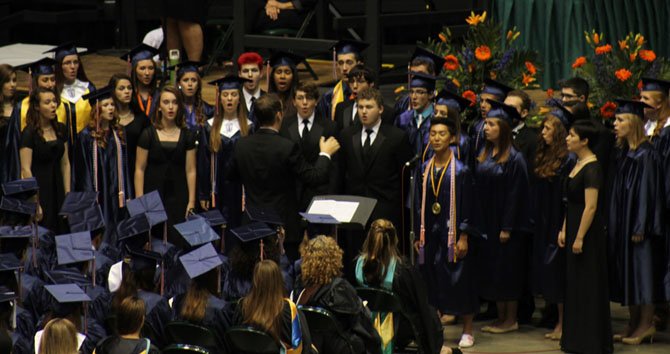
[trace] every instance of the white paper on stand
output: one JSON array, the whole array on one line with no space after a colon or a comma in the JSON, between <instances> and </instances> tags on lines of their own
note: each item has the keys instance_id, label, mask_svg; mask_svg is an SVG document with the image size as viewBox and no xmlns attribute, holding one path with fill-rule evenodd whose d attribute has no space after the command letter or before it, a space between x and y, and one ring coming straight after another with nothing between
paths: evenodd
<instances>
[{"instance_id":1,"label":"white paper on stand","mask_svg":"<svg viewBox=\"0 0 670 354\"><path fill-rule=\"evenodd\" d=\"M328 199L323 200L315 200L308 211L309 214L313 214L330 215L341 223L347 223L351 221L359 205L359 202L341 201Z\"/></svg>"}]
</instances>

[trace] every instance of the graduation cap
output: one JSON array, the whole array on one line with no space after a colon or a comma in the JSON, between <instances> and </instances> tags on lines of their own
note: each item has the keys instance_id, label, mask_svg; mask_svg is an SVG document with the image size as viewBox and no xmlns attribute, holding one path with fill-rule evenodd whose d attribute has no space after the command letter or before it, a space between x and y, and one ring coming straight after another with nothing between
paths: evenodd
<instances>
[{"instance_id":1,"label":"graduation cap","mask_svg":"<svg viewBox=\"0 0 670 354\"><path fill-rule=\"evenodd\" d=\"M554 110L552 110L550 114L554 116L559 119L566 129L566 131L575 120L574 116L564 105L560 104L556 104L556 106Z\"/></svg>"},{"instance_id":2,"label":"graduation cap","mask_svg":"<svg viewBox=\"0 0 670 354\"><path fill-rule=\"evenodd\" d=\"M35 215L37 208L37 202L28 201L20 199L8 197L2 197L0 200L0 210L8 211L26 215Z\"/></svg>"},{"instance_id":3,"label":"graduation cap","mask_svg":"<svg viewBox=\"0 0 670 354\"><path fill-rule=\"evenodd\" d=\"M521 119L519 113L516 108L505 104L499 101L493 100L488 100L492 107L487 116L489 118L497 118L506 121L510 126L513 126L513 122Z\"/></svg>"},{"instance_id":4,"label":"graduation cap","mask_svg":"<svg viewBox=\"0 0 670 354\"><path fill-rule=\"evenodd\" d=\"M153 227L158 224L165 222L168 218L162 201L158 191L153 191L138 198L128 201L127 208L131 217L142 213L146 214L149 225Z\"/></svg>"},{"instance_id":5,"label":"graduation cap","mask_svg":"<svg viewBox=\"0 0 670 354\"><path fill-rule=\"evenodd\" d=\"M54 53L54 58L57 62L64 57L70 55L79 55L79 54L75 45L73 42L66 42L66 43L59 45L48 50L42 53L44 54L49 53Z\"/></svg>"},{"instance_id":6,"label":"graduation cap","mask_svg":"<svg viewBox=\"0 0 670 354\"><path fill-rule=\"evenodd\" d=\"M220 239L219 235L213 230L205 219L200 217L178 224L173 226L186 241L190 247L196 247L206 243L209 243Z\"/></svg>"},{"instance_id":7,"label":"graduation cap","mask_svg":"<svg viewBox=\"0 0 670 354\"><path fill-rule=\"evenodd\" d=\"M200 217L205 219L210 226L214 227L223 225L227 223L227 222L220 210L216 209L210 209L210 210L200 213L196 215L191 215L187 218L190 220Z\"/></svg>"},{"instance_id":8,"label":"graduation cap","mask_svg":"<svg viewBox=\"0 0 670 354\"><path fill-rule=\"evenodd\" d=\"M97 204L97 192L91 191L85 192L69 192L66 196L60 211L59 215L70 215L84 209L91 208Z\"/></svg>"},{"instance_id":9,"label":"graduation cap","mask_svg":"<svg viewBox=\"0 0 670 354\"><path fill-rule=\"evenodd\" d=\"M34 265L37 266L36 254L35 250L37 239L41 233L49 232L47 229L41 228L34 224L30 225L13 227L9 226L0 226L0 252L11 252L15 254L22 254L30 242L32 248L32 260Z\"/></svg>"},{"instance_id":10,"label":"graduation cap","mask_svg":"<svg viewBox=\"0 0 670 354\"><path fill-rule=\"evenodd\" d=\"M32 178L21 179L3 183L2 186L2 191L4 196L11 196L22 199L28 198L36 194L39 189L38 183L34 177L30 177Z\"/></svg>"},{"instance_id":11,"label":"graduation cap","mask_svg":"<svg viewBox=\"0 0 670 354\"><path fill-rule=\"evenodd\" d=\"M364 51L369 45L368 43L346 39L342 39L344 40L340 40L331 47L335 54L350 54L352 53L358 55Z\"/></svg>"},{"instance_id":12,"label":"graduation cap","mask_svg":"<svg viewBox=\"0 0 670 354\"><path fill-rule=\"evenodd\" d=\"M160 253L142 249L132 249L127 247L128 254L130 258L130 262L129 264L132 271L137 272L144 270L156 270L160 265L160 294L163 295L165 286L164 275L164 267L163 258ZM110 278L112 275L110 271Z\"/></svg>"},{"instance_id":13,"label":"graduation cap","mask_svg":"<svg viewBox=\"0 0 670 354\"><path fill-rule=\"evenodd\" d=\"M222 264L222 261L219 255L216 251L211 243L208 243L178 258L179 259L191 280L201 275L206 273Z\"/></svg>"},{"instance_id":14,"label":"graduation cap","mask_svg":"<svg viewBox=\"0 0 670 354\"><path fill-rule=\"evenodd\" d=\"M10 312L11 310L11 315L10 319L11 323L11 328L14 329L16 328L16 310L17 308L15 300L19 299L21 295L3 286L0 286L0 308L2 308L2 311Z\"/></svg>"},{"instance_id":15,"label":"graduation cap","mask_svg":"<svg viewBox=\"0 0 670 354\"><path fill-rule=\"evenodd\" d=\"M409 72L410 78L409 87L412 88L418 87L427 89L431 94L435 89L435 83L437 79L435 76L430 75L418 72Z\"/></svg>"},{"instance_id":16,"label":"graduation cap","mask_svg":"<svg viewBox=\"0 0 670 354\"><path fill-rule=\"evenodd\" d=\"M56 317L67 317L79 305L84 302L90 302L91 298L79 285L72 283L64 284L45 285L44 287L54 299L55 303L51 310ZM84 314L86 314L85 310Z\"/></svg>"},{"instance_id":17,"label":"graduation cap","mask_svg":"<svg viewBox=\"0 0 670 354\"><path fill-rule=\"evenodd\" d=\"M81 232L88 231L93 236L106 227L100 205L95 204L93 207L81 210L69 215L68 222L71 232Z\"/></svg>"},{"instance_id":18,"label":"graduation cap","mask_svg":"<svg viewBox=\"0 0 670 354\"><path fill-rule=\"evenodd\" d=\"M436 75L440 73L446 61L444 58L430 51L420 47L416 47L416 48L410 59L410 63L416 59L419 58L432 62L434 66L434 70Z\"/></svg>"},{"instance_id":19,"label":"graduation cap","mask_svg":"<svg viewBox=\"0 0 670 354\"><path fill-rule=\"evenodd\" d=\"M34 77L42 75L50 75L55 74L54 67L57 62L51 58L45 57L33 62L20 65L15 68L22 71L23 71Z\"/></svg>"},{"instance_id":20,"label":"graduation cap","mask_svg":"<svg viewBox=\"0 0 670 354\"><path fill-rule=\"evenodd\" d=\"M504 84L494 80L487 78L484 81L484 87L481 93L491 94L497 97L500 101L504 100L508 93L514 89Z\"/></svg>"},{"instance_id":21,"label":"graduation cap","mask_svg":"<svg viewBox=\"0 0 670 354\"><path fill-rule=\"evenodd\" d=\"M248 243L256 240L260 241L260 259L263 260L264 258L264 248L263 239L277 234L277 230L270 227L265 223L261 222L254 222L249 224L238 227L231 230L231 233L239 239L242 243Z\"/></svg>"},{"instance_id":22,"label":"graduation cap","mask_svg":"<svg viewBox=\"0 0 670 354\"><path fill-rule=\"evenodd\" d=\"M632 114L637 115L640 119L644 119L644 108L654 108L641 101L628 100L622 99L616 99L617 106L615 114Z\"/></svg>"},{"instance_id":23,"label":"graduation cap","mask_svg":"<svg viewBox=\"0 0 670 354\"><path fill-rule=\"evenodd\" d=\"M177 74L177 76L181 76L186 73L190 72L194 72L200 75L199 71L199 67L203 65L204 64L200 62L187 60L172 66L167 67L168 70L176 70Z\"/></svg>"},{"instance_id":24,"label":"graduation cap","mask_svg":"<svg viewBox=\"0 0 670 354\"><path fill-rule=\"evenodd\" d=\"M65 265L74 263L85 262L95 259L94 251L89 232L78 232L73 234L60 235L55 237L57 258L58 265Z\"/></svg>"},{"instance_id":25,"label":"graduation cap","mask_svg":"<svg viewBox=\"0 0 670 354\"><path fill-rule=\"evenodd\" d=\"M443 89L437 94L436 99L436 105L446 105L450 109L456 110L462 113L465 109L469 107L472 103L471 101L459 95L448 90Z\"/></svg>"},{"instance_id":26,"label":"graduation cap","mask_svg":"<svg viewBox=\"0 0 670 354\"><path fill-rule=\"evenodd\" d=\"M251 221L264 223L270 225L277 226L281 226L284 224L280 217L274 210L270 209L257 207L247 206L245 210L247 215Z\"/></svg>"},{"instance_id":27,"label":"graduation cap","mask_svg":"<svg viewBox=\"0 0 670 354\"><path fill-rule=\"evenodd\" d=\"M139 61L146 60L153 60L153 57L159 54L159 50L153 47L143 43L142 43L128 51L119 58L135 66Z\"/></svg>"},{"instance_id":28,"label":"graduation cap","mask_svg":"<svg viewBox=\"0 0 670 354\"><path fill-rule=\"evenodd\" d=\"M252 81L245 78L239 77L235 75L227 75L227 76L219 79L208 82L208 84L216 86L219 91L225 90L234 89L238 90L242 88L243 84L247 82L251 82Z\"/></svg>"},{"instance_id":29,"label":"graduation cap","mask_svg":"<svg viewBox=\"0 0 670 354\"><path fill-rule=\"evenodd\" d=\"M659 91L665 93L666 95L669 94L670 88L670 82L668 81L651 78L646 78L641 78L642 83L642 87L641 91Z\"/></svg>"},{"instance_id":30,"label":"graduation cap","mask_svg":"<svg viewBox=\"0 0 670 354\"><path fill-rule=\"evenodd\" d=\"M88 100L91 105L95 105L99 101L106 99L111 98L114 91L114 87L109 85L82 96L83 100Z\"/></svg>"},{"instance_id":31,"label":"graduation cap","mask_svg":"<svg viewBox=\"0 0 670 354\"><path fill-rule=\"evenodd\" d=\"M337 225L342 223L330 215L322 214L310 214L306 212L302 212L298 213L309 223L312 224L333 225Z\"/></svg>"},{"instance_id":32,"label":"graduation cap","mask_svg":"<svg viewBox=\"0 0 670 354\"><path fill-rule=\"evenodd\" d=\"M149 242L151 239L150 233L151 226L147 217L144 213L127 218L117 224L117 236L119 241L123 241L133 249L138 249L143 247L146 243L148 239L140 238L135 238L135 236L142 235L148 235Z\"/></svg>"},{"instance_id":33,"label":"graduation cap","mask_svg":"<svg viewBox=\"0 0 670 354\"><path fill-rule=\"evenodd\" d=\"M297 65L305 60L305 57L294 53L290 53L282 51L278 51L271 55L269 59L269 65L273 68L280 66L288 66L293 68L297 67Z\"/></svg>"}]
</instances>

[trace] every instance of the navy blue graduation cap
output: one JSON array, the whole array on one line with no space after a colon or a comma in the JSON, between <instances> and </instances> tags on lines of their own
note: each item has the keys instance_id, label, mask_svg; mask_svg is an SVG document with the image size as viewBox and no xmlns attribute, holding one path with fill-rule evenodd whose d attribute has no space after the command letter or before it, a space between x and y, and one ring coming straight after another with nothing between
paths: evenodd
<instances>
[{"instance_id":1,"label":"navy blue graduation cap","mask_svg":"<svg viewBox=\"0 0 670 354\"><path fill-rule=\"evenodd\" d=\"M446 105L450 109L456 110L462 113L463 111L471 105L471 101L459 95L448 90L443 89L437 94L436 99L436 105Z\"/></svg>"},{"instance_id":2,"label":"navy blue graduation cap","mask_svg":"<svg viewBox=\"0 0 670 354\"><path fill-rule=\"evenodd\" d=\"M246 243L254 241L260 241L260 259L263 260L264 258L264 248L263 239L270 236L277 235L277 230L270 227L265 223L261 222L252 222L252 223L235 228L231 230L231 233L238 238L241 242Z\"/></svg>"},{"instance_id":3,"label":"navy blue graduation cap","mask_svg":"<svg viewBox=\"0 0 670 354\"><path fill-rule=\"evenodd\" d=\"M140 271L146 269L156 269L157 267L162 261L162 257L159 253L142 249L135 250L130 248L126 248L130 257L130 266L133 271Z\"/></svg>"},{"instance_id":4,"label":"navy blue graduation cap","mask_svg":"<svg viewBox=\"0 0 670 354\"><path fill-rule=\"evenodd\" d=\"M257 207L247 206L245 210L247 215L251 221L264 223L270 225L277 226L281 226L284 224L280 217L274 210L270 209Z\"/></svg>"},{"instance_id":5,"label":"navy blue graduation cap","mask_svg":"<svg viewBox=\"0 0 670 354\"><path fill-rule=\"evenodd\" d=\"M410 63L416 59L419 58L430 61L432 62L434 66L435 74L439 74L441 71L446 61L444 58L430 51L420 47L416 47L416 48L410 59Z\"/></svg>"},{"instance_id":6,"label":"navy blue graduation cap","mask_svg":"<svg viewBox=\"0 0 670 354\"><path fill-rule=\"evenodd\" d=\"M269 59L269 63L271 67L275 68L279 66L288 66L294 68L300 63L305 60L305 57L294 53L290 53L282 51L273 53Z\"/></svg>"},{"instance_id":7,"label":"navy blue graduation cap","mask_svg":"<svg viewBox=\"0 0 670 354\"><path fill-rule=\"evenodd\" d=\"M59 45L48 50L42 54L50 53L54 53L54 59L57 61L68 55L79 55L79 54L75 45L73 42L66 42L66 43Z\"/></svg>"},{"instance_id":8,"label":"navy blue graduation cap","mask_svg":"<svg viewBox=\"0 0 670 354\"><path fill-rule=\"evenodd\" d=\"M89 232L79 232L71 234L61 235L55 237L57 258L58 265L65 265L74 263L85 262L95 259L95 256Z\"/></svg>"},{"instance_id":9,"label":"navy blue graduation cap","mask_svg":"<svg viewBox=\"0 0 670 354\"><path fill-rule=\"evenodd\" d=\"M484 81L484 87L481 93L485 93L493 95L497 97L501 102L506 98L507 94L514 89L504 84L494 80L487 78Z\"/></svg>"},{"instance_id":10,"label":"navy blue graduation cap","mask_svg":"<svg viewBox=\"0 0 670 354\"><path fill-rule=\"evenodd\" d=\"M106 99L111 98L114 91L114 87L108 85L82 96L83 100L88 100L91 105L95 104L99 101Z\"/></svg>"},{"instance_id":11,"label":"navy blue graduation cap","mask_svg":"<svg viewBox=\"0 0 670 354\"><path fill-rule=\"evenodd\" d=\"M45 285L44 287L49 293L55 301L51 309L54 315L58 317L67 317L76 307L81 305L84 302L90 302L91 298L79 285L72 283L64 284Z\"/></svg>"},{"instance_id":12,"label":"navy blue graduation cap","mask_svg":"<svg viewBox=\"0 0 670 354\"><path fill-rule=\"evenodd\" d=\"M343 39L334 44L331 48L336 54L350 54L352 53L358 56L370 45L367 43L353 40Z\"/></svg>"},{"instance_id":13,"label":"navy blue graduation cap","mask_svg":"<svg viewBox=\"0 0 670 354\"><path fill-rule=\"evenodd\" d=\"M2 186L2 192L4 196L11 196L17 198L23 199L28 198L36 194L39 189L38 183L34 177L29 178L21 179L3 183Z\"/></svg>"},{"instance_id":14,"label":"navy blue graduation cap","mask_svg":"<svg viewBox=\"0 0 670 354\"><path fill-rule=\"evenodd\" d=\"M144 234L150 231L151 227L147 216L143 213L128 218L122 221L117 224L117 233L119 240L126 240L135 236L139 235Z\"/></svg>"},{"instance_id":15,"label":"navy blue graduation cap","mask_svg":"<svg viewBox=\"0 0 670 354\"><path fill-rule=\"evenodd\" d=\"M168 219L164 206L158 191L153 191L138 198L128 201L127 208L131 217L140 214L145 213L150 226L154 226L164 222Z\"/></svg>"},{"instance_id":16,"label":"navy blue graduation cap","mask_svg":"<svg viewBox=\"0 0 670 354\"><path fill-rule=\"evenodd\" d=\"M143 43L142 43L128 51L119 58L130 63L134 66L140 61L145 60L153 60L153 57L159 54L159 50L153 47Z\"/></svg>"},{"instance_id":17,"label":"navy blue graduation cap","mask_svg":"<svg viewBox=\"0 0 670 354\"><path fill-rule=\"evenodd\" d=\"M418 87L427 89L431 94L435 89L435 83L437 79L435 76L430 75L418 72L409 72L410 78L409 87L412 88Z\"/></svg>"},{"instance_id":18,"label":"navy blue graduation cap","mask_svg":"<svg viewBox=\"0 0 670 354\"><path fill-rule=\"evenodd\" d=\"M632 114L637 115L640 119L644 119L644 108L654 108L641 101L628 100L622 99L616 99L617 108L616 109L615 114Z\"/></svg>"},{"instance_id":19,"label":"navy blue graduation cap","mask_svg":"<svg viewBox=\"0 0 670 354\"><path fill-rule=\"evenodd\" d=\"M187 60L172 66L170 66L166 69L171 70L176 70L177 74L177 76L181 76L186 73L190 72L194 72L199 74L199 67L203 65L204 64L200 62Z\"/></svg>"},{"instance_id":20,"label":"navy blue graduation cap","mask_svg":"<svg viewBox=\"0 0 670 354\"><path fill-rule=\"evenodd\" d=\"M49 75L55 74L54 67L56 65L56 61L51 58L45 57L36 61L17 66L16 69L26 72L32 76Z\"/></svg>"},{"instance_id":21,"label":"navy blue graduation cap","mask_svg":"<svg viewBox=\"0 0 670 354\"><path fill-rule=\"evenodd\" d=\"M0 200L0 210L8 211L26 215L35 215L37 208L37 202L28 201L20 199L8 197L2 197Z\"/></svg>"},{"instance_id":22,"label":"navy blue graduation cap","mask_svg":"<svg viewBox=\"0 0 670 354\"><path fill-rule=\"evenodd\" d=\"M492 100L488 100L492 107L487 116L489 118L497 118L505 121L512 127L514 121L522 119L519 114L515 107L510 106L498 101Z\"/></svg>"},{"instance_id":23,"label":"navy blue graduation cap","mask_svg":"<svg viewBox=\"0 0 670 354\"><path fill-rule=\"evenodd\" d=\"M80 232L89 231L93 235L105 228L105 221L100 206L96 204L93 207L81 210L69 215L67 218L71 232Z\"/></svg>"},{"instance_id":24,"label":"navy blue graduation cap","mask_svg":"<svg viewBox=\"0 0 670 354\"><path fill-rule=\"evenodd\" d=\"M191 247L196 247L206 243L209 243L220 239L219 235L213 230L204 218L199 217L173 226Z\"/></svg>"},{"instance_id":25,"label":"navy blue graduation cap","mask_svg":"<svg viewBox=\"0 0 670 354\"><path fill-rule=\"evenodd\" d=\"M651 78L646 78L641 78L642 83L642 87L641 91L659 91L665 93L666 95L669 94L670 88L670 82L668 81Z\"/></svg>"},{"instance_id":26,"label":"navy blue graduation cap","mask_svg":"<svg viewBox=\"0 0 670 354\"><path fill-rule=\"evenodd\" d=\"M97 204L97 192L91 191L85 192L69 192L66 196L60 211L59 215L70 215L84 209L91 208Z\"/></svg>"},{"instance_id":27,"label":"navy blue graduation cap","mask_svg":"<svg viewBox=\"0 0 670 354\"><path fill-rule=\"evenodd\" d=\"M550 112L554 116L559 119L566 129L567 130L574 121L575 119L574 115L563 105L561 104L557 104L555 108L557 108Z\"/></svg>"},{"instance_id":28,"label":"navy blue graduation cap","mask_svg":"<svg viewBox=\"0 0 670 354\"><path fill-rule=\"evenodd\" d=\"M0 254L0 272L5 271L13 271L21 268L22 265L20 260L14 254L10 253L2 253L4 254Z\"/></svg>"},{"instance_id":29,"label":"navy blue graduation cap","mask_svg":"<svg viewBox=\"0 0 670 354\"><path fill-rule=\"evenodd\" d=\"M211 243L208 243L178 258L179 259L191 280L201 275L206 273L222 264L222 261L219 255L216 251Z\"/></svg>"},{"instance_id":30,"label":"navy blue graduation cap","mask_svg":"<svg viewBox=\"0 0 670 354\"><path fill-rule=\"evenodd\" d=\"M204 212L200 213L196 215L191 215L187 218L190 220L201 217L205 219L210 226L214 227L223 225L227 223L227 222L220 210L216 209L211 209Z\"/></svg>"},{"instance_id":31,"label":"navy blue graduation cap","mask_svg":"<svg viewBox=\"0 0 670 354\"><path fill-rule=\"evenodd\" d=\"M213 85L217 87L219 91L225 90L234 89L238 90L242 88L243 84L247 82L251 82L252 81L245 78L239 77L235 75L227 75L227 76L219 79L208 82L208 84Z\"/></svg>"}]
</instances>

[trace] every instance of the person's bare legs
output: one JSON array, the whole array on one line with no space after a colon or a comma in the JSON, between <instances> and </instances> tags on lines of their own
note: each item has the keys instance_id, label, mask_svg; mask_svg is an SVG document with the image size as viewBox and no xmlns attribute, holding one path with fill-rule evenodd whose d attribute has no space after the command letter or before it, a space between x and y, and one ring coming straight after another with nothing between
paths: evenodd
<instances>
[{"instance_id":1,"label":"person's bare legs","mask_svg":"<svg viewBox=\"0 0 670 354\"><path fill-rule=\"evenodd\" d=\"M165 41L168 52L174 49L181 50L182 45L181 36L179 30L178 21L171 18L167 18L166 23L166 36Z\"/></svg>"},{"instance_id":2,"label":"person's bare legs","mask_svg":"<svg viewBox=\"0 0 670 354\"><path fill-rule=\"evenodd\" d=\"M188 58L188 60L195 61L200 61L202 56L203 46L203 34L202 27L197 23L178 21L179 34L180 34L182 42Z\"/></svg>"}]
</instances>

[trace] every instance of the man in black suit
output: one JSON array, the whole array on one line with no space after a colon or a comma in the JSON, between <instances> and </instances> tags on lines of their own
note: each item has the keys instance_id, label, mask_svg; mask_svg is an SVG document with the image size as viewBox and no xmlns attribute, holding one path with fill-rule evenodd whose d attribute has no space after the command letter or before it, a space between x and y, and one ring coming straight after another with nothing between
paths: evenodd
<instances>
[{"instance_id":1,"label":"man in black suit","mask_svg":"<svg viewBox=\"0 0 670 354\"><path fill-rule=\"evenodd\" d=\"M255 134L241 138L236 145L229 173L229 179L240 179L245 188L246 205L257 208L275 210L280 216L284 224L286 237L285 242L286 253L290 260L298 259L298 245L300 240L298 206L295 190L297 180L310 184L319 184L328 181L331 164L330 157L339 150L339 144L334 137L327 138L321 137L319 143L319 155L313 166L306 162L298 144L279 135L283 117L282 103L276 94L266 94L255 101L255 111L260 127Z\"/></svg>"},{"instance_id":2,"label":"man in black suit","mask_svg":"<svg viewBox=\"0 0 670 354\"><path fill-rule=\"evenodd\" d=\"M357 93L364 89L375 86L375 76L371 69L360 64L355 67L347 74L348 84L353 96L356 97ZM346 100L338 104L335 109L335 122L337 126L338 132L351 125L355 125L360 128L361 127L357 112L356 102L353 98L352 100ZM393 124L394 119L393 114L393 110L389 107L385 106L382 115L382 124Z\"/></svg>"},{"instance_id":3,"label":"man in black suit","mask_svg":"<svg viewBox=\"0 0 670 354\"><path fill-rule=\"evenodd\" d=\"M531 100L528 94L522 90L513 90L507 94L504 103L513 107L518 111L521 118L512 129L514 141L514 147L521 153L525 160L529 171L529 177L533 169L534 160L539 138L540 129L535 127L531 127L526 124L526 119L529 115L531 107Z\"/></svg>"},{"instance_id":4,"label":"man in black suit","mask_svg":"<svg viewBox=\"0 0 670 354\"><path fill-rule=\"evenodd\" d=\"M315 109L319 96L318 87L313 83L300 82L294 93L293 102L297 111L295 115L284 117L280 131L280 135L291 140L300 146L302 154L308 164L314 164L319 157L320 150L319 143L321 137L329 138L337 135L335 124L332 120L326 119ZM300 211L305 211L314 196L335 193L335 174L331 172L329 182L318 184L307 184L297 181L297 195ZM335 171L336 160L334 159L332 164Z\"/></svg>"}]
</instances>

